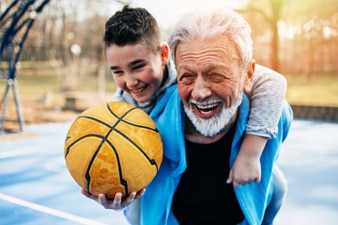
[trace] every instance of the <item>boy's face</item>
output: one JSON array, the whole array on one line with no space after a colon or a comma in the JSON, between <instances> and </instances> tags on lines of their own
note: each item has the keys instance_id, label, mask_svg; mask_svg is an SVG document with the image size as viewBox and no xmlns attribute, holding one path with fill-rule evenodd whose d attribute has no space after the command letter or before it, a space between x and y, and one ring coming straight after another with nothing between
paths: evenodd
<instances>
[{"instance_id":1,"label":"boy's face","mask_svg":"<svg viewBox=\"0 0 338 225\"><path fill-rule=\"evenodd\" d=\"M128 93L138 102L146 102L150 100L158 90L163 80L164 69L168 61L168 57L163 57L163 53L159 52L155 54L143 43L129 44L124 46L112 45L106 48L105 52L108 65L111 71L116 84L122 89Z\"/></svg>"}]
</instances>

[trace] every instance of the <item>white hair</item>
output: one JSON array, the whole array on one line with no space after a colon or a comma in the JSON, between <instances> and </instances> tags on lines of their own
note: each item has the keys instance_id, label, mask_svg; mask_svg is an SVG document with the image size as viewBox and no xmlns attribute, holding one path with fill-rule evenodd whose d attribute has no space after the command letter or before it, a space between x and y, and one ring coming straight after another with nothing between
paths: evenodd
<instances>
[{"instance_id":1,"label":"white hair","mask_svg":"<svg viewBox=\"0 0 338 225\"><path fill-rule=\"evenodd\" d=\"M168 42L171 50L172 58L176 64L176 48L180 42L189 42L198 37L202 39L211 38L217 36L223 36L231 41L234 45L235 50L238 54L241 65L239 65L244 71L252 58L253 57L252 48L251 27L241 15L234 11L228 8L218 9L209 11L209 10L198 11L189 13L182 16L175 25Z\"/></svg>"}]
</instances>

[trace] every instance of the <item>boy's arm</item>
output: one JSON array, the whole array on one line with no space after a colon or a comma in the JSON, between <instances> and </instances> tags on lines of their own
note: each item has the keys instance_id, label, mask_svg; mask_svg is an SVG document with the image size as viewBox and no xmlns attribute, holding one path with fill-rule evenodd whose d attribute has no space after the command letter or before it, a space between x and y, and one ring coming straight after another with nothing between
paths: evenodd
<instances>
[{"instance_id":1,"label":"boy's arm","mask_svg":"<svg viewBox=\"0 0 338 225\"><path fill-rule=\"evenodd\" d=\"M256 70L253 77L252 89L247 93L251 101L251 108L245 136L239 153L230 171L228 183L233 182L234 186L237 187L242 184L243 185L247 183L260 181L261 173L260 157L268 139L274 137L278 131L277 125L280 117L285 97L287 84L285 79L281 74L262 66L256 65Z\"/></svg>"},{"instance_id":2,"label":"boy's arm","mask_svg":"<svg viewBox=\"0 0 338 225\"><path fill-rule=\"evenodd\" d=\"M260 182L261 174L260 157L262 153L266 143L268 139L264 137L253 135L247 134L244 138L241 148L237 157L230 171L229 176L227 180L227 184L233 182L234 187L239 187L240 185L244 185L247 183L256 182Z\"/></svg>"}]
</instances>

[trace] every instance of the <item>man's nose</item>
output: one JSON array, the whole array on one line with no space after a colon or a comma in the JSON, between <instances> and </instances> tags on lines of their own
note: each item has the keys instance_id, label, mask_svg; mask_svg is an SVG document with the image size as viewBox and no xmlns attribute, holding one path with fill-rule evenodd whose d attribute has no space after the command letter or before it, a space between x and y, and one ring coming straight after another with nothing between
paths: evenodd
<instances>
[{"instance_id":1,"label":"man's nose","mask_svg":"<svg viewBox=\"0 0 338 225\"><path fill-rule=\"evenodd\" d=\"M203 100L208 97L211 96L211 91L209 83L202 77L197 77L197 78L195 81L194 86L192 92L192 98L197 101L199 101Z\"/></svg>"}]
</instances>

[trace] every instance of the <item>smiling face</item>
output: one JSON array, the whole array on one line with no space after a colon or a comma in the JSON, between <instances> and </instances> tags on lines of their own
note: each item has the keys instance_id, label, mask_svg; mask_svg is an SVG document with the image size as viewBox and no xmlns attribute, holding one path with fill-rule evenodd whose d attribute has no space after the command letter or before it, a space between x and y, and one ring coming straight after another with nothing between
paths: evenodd
<instances>
[{"instance_id":1,"label":"smiling face","mask_svg":"<svg viewBox=\"0 0 338 225\"><path fill-rule=\"evenodd\" d=\"M211 137L223 131L230 120L234 117L241 102L243 89L242 84L241 68L239 66L239 62L238 55L235 50L231 41L224 37L218 36L219 37L204 39L193 39L192 41L179 43L176 50L176 60L178 87L179 92L188 117L195 127L198 132L205 136Z\"/></svg>"},{"instance_id":2,"label":"smiling face","mask_svg":"<svg viewBox=\"0 0 338 225\"><path fill-rule=\"evenodd\" d=\"M161 85L164 77L164 70L168 60L169 49L167 45L163 45L157 53L152 52L142 41L141 43L129 44L123 46L119 46L115 44L108 46L105 50L107 62L111 71L116 84L122 89L132 96L137 102L146 102L150 100L153 95L157 92Z\"/></svg>"}]
</instances>

